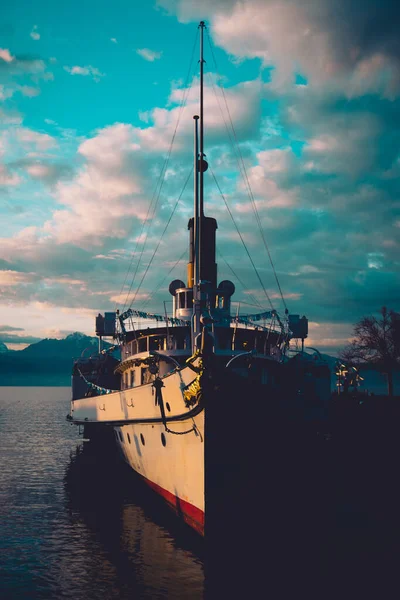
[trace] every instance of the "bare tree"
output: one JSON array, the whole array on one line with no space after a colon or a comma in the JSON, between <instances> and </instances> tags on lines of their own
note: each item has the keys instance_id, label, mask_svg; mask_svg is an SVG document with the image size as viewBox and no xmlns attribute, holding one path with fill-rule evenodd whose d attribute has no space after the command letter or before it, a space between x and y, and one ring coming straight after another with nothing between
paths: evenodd
<instances>
[{"instance_id":1,"label":"bare tree","mask_svg":"<svg viewBox=\"0 0 400 600\"><path fill-rule=\"evenodd\" d=\"M365 363L373 364L387 376L388 396L393 396L393 374L395 369L400 363L400 314L386 308L382 306L379 319L373 316L363 317L354 327L354 339L351 344L344 348L340 354L340 358L345 361L356 364Z\"/></svg>"}]
</instances>

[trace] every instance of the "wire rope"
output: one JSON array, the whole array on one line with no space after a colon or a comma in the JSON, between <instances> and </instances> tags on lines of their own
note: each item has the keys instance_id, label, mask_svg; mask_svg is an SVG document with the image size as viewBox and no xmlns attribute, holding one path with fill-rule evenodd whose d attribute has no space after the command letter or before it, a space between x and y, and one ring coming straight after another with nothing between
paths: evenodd
<instances>
[{"instance_id":1,"label":"wire rope","mask_svg":"<svg viewBox=\"0 0 400 600\"><path fill-rule=\"evenodd\" d=\"M127 304L143 255L152 220L156 210L164 182L167 168L180 121L187 101L188 96L192 86L193 80L189 83L192 68L195 49L197 44L198 32L197 31L192 50L187 75L184 86L185 91L182 98L175 127L169 148L167 156L165 160L154 190L145 219L143 222L140 234L137 240L125 278L121 288L120 296L121 296L130 272L133 262L135 256L146 225L149 222L149 228L145 236L139 258L137 262L134 274L122 310L124 310ZM149 217L154 201L155 201L152 217L149 221Z\"/></svg>"},{"instance_id":2,"label":"wire rope","mask_svg":"<svg viewBox=\"0 0 400 600\"><path fill-rule=\"evenodd\" d=\"M272 310L274 309L272 302L264 285L257 269L249 251L242 235L240 231L233 215L231 211L224 195L222 192L214 173L210 167L210 171L217 187L226 207L231 218L245 250L247 254L255 272L261 286L270 305Z\"/></svg>"},{"instance_id":3,"label":"wire rope","mask_svg":"<svg viewBox=\"0 0 400 600\"><path fill-rule=\"evenodd\" d=\"M158 242L151 258L147 266L141 279L138 287L130 304L130 308L131 307L137 296L140 290L142 284L154 259L156 255L163 238L174 215L183 194L186 188L188 182L193 172L193 167L189 173L187 177L182 190L176 202L169 218L166 224Z\"/></svg>"},{"instance_id":4,"label":"wire rope","mask_svg":"<svg viewBox=\"0 0 400 600\"><path fill-rule=\"evenodd\" d=\"M223 87L218 84L221 90L228 116L234 138L236 143L238 156L242 165L242 176L244 180L253 209L259 229L263 243L268 255L275 279L286 313L288 309L283 295L281 287L267 242L263 231L261 221L248 177L243 158L238 141L225 93ZM208 40L212 56L217 74L218 74L218 68L213 48L208 30L206 30Z\"/></svg>"}]
</instances>

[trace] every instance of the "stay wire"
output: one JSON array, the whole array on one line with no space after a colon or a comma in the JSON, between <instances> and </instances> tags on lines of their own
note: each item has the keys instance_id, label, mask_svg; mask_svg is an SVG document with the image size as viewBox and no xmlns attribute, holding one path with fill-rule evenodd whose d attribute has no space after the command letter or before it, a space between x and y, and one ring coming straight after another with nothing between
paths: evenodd
<instances>
[{"instance_id":1,"label":"stay wire","mask_svg":"<svg viewBox=\"0 0 400 600\"><path fill-rule=\"evenodd\" d=\"M240 158L242 164L244 179L256 218L264 246L266 250L280 295L286 312L288 312L287 306L285 301L279 281L268 245L266 241L257 207L247 174L239 144L226 97L223 87L218 84L221 90L235 141L237 148L237 152ZM216 71L218 75L218 68L213 48L208 30L206 30L209 44Z\"/></svg>"},{"instance_id":2,"label":"stay wire","mask_svg":"<svg viewBox=\"0 0 400 600\"><path fill-rule=\"evenodd\" d=\"M146 225L149 221L149 216L155 199L156 199L153 211L154 216L159 200L165 179L165 176L178 128L188 96L192 86L193 80L189 83L190 76L192 71L194 55L197 43L199 33L197 31L192 50L187 74L184 86L185 91L183 95L179 109L178 116L173 134L170 144L167 156L165 160L158 180L144 221L143 222L140 234L137 240L134 252L132 254L131 260L121 290L120 295L122 295L128 277L141 239ZM145 237L139 259L138 259L132 281L124 303L123 310L127 304L143 255L152 220L150 218L149 229Z\"/></svg>"},{"instance_id":3,"label":"stay wire","mask_svg":"<svg viewBox=\"0 0 400 600\"><path fill-rule=\"evenodd\" d=\"M176 202L169 218L166 224L151 258L148 264L142 277L138 287L130 304L130 308L131 307L137 296L140 290L142 284L154 259L157 253L159 247L165 234L172 219L175 213L179 203L186 188L188 182L193 172L193 167L189 173L187 177L182 190Z\"/></svg>"},{"instance_id":4,"label":"stay wire","mask_svg":"<svg viewBox=\"0 0 400 600\"><path fill-rule=\"evenodd\" d=\"M253 300L253 302L252 306L258 306L259 308L263 308L261 304L253 294L249 293L249 291L247 287L235 271L231 265L227 262L225 258L222 254L220 250L217 251L217 252L233 275L239 282L243 288L246 293L247 291L249 298L249 299Z\"/></svg>"},{"instance_id":5,"label":"stay wire","mask_svg":"<svg viewBox=\"0 0 400 600\"><path fill-rule=\"evenodd\" d=\"M154 297L161 288L163 285L165 281L177 266L182 260L185 255L188 251L187 247L181 255L162 280L156 288L151 292L149 296L139 307L144 308L149 305L149 304Z\"/></svg>"},{"instance_id":6,"label":"stay wire","mask_svg":"<svg viewBox=\"0 0 400 600\"><path fill-rule=\"evenodd\" d=\"M217 181L214 173L210 167L210 171L217 187L226 207L235 227L238 234L240 238L251 263L261 286L270 305L272 310L274 310L273 304L263 283L258 271L252 258L245 242L227 202L225 197L221 190L221 189Z\"/></svg>"}]
</instances>

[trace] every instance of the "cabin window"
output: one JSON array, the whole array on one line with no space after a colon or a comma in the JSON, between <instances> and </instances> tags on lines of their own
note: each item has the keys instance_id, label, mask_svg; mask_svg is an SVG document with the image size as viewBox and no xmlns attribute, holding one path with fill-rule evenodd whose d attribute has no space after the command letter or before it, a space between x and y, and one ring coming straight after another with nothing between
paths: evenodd
<instances>
[{"instance_id":1,"label":"cabin window","mask_svg":"<svg viewBox=\"0 0 400 600\"><path fill-rule=\"evenodd\" d=\"M132 354L136 354L138 351L138 345L136 340L134 340L134 342L133 340L131 344L132 346L132 350L131 348Z\"/></svg>"},{"instance_id":2,"label":"cabin window","mask_svg":"<svg viewBox=\"0 0 400 600\"><path fill-rule=\"evenodd\" d=\"M164 338L162 337L156 336L154 337L150 337L149 340L149 349L152 350L163 350L163 348Z\"/></svg>"},{"instance_id":3,"label":"cabin window","mask_svg":"<svg viewBox=\"0 0 400 600\"><path fill-rule=\"evenodd\" d=\"M131 439L129 433L127 433L127 435L128 443L131 444Z\"/></svg>"},{"instance_id":4,"label":"cabin window","mask_svg":"<svg viewBox=\"0 0 400 600\"><path fill-rule=\"evenodd\" d=\"M135 383L135 371L133 368L130 373L130 387L134 387Z\"/></svg>"},{"instance_id":5,"label":"cabin window","mask_svg":"<svg viewBox=\"0 0 400 600\"><path fill-rule=\"evenodd\" d=\"M141 384L142 386L145 382L146 374L146 370L148 369L144 368L141 368Z\"/></svg>"},{"instance_id":6,"label":"cabin window","mask_svg":"<svg viewBox=\"0 0 400 600\"><path fill-rule=\"evenodd\" d=\"M177 295L178 303L178 308L181 309L185 309L186 307L186 296L185 292L182 292Z\"/></svg>"},{"instance_id":7,"label":"cabin window","mask_svg":"<svg viewBox=\"0 0 400 600\"><path fill-rule=\"evenodd\" d=\"M119 437L121 442L124 442L122 431L119 431Z\"/></svg>"},{"instance_id":8,"label":"cabin window","mask_svg":"<svg viewBox=\"0 0 400 600\"><path fill-rule=\"evenodd\" d=\"M143 352L147 351L147 337L145 337L138 340L138 352Z\"/></svg>"},{"instance_id":9,"label":"cabin window","mask_svg":"<svg viewBox=\"0 0 400 600\"><path fill-rule=\"evenodd\" d=\"M145 440L143 435L141 432L140 436L141 442L144 447L145 445Z\"/></svg>"},{"instance_id":10,"label":"cabin window","mask_svg":"<svg viewBox=\"0 0 400 600\"><path fill-rule=\"evenodd\" d=\"M166 439L164 433L161 433L161 441L163 446L165 447L166 445Z\"/></svg>"},{"instance_id":11,"label":"cabin window","mask_svg":"<svg viewBox=\"0 0 400 600\"><path fill-rule=\"evenodd\" d=\"M216 308L221 309L225 308L224 307L224 296L216 296Z\"/></svg>"}]
</instances>

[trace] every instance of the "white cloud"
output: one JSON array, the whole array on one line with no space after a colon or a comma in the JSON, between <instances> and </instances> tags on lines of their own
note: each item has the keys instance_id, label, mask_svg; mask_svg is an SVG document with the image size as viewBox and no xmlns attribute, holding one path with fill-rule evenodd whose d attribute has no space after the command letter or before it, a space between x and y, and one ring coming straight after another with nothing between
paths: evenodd
<instances>
[{"instance_id":1,"label":"white cloud","mask_svg":"<svg viewBox=\"0 0 400 600\"><path fill-rule=\"evenodd\" d=\"M41 93L39 88L35 88L31 86L21 85L22 86L18 86L18 89L24 96L29 97L35 97L39 95Z\"/></svg>"},{"instance_id":2,"label":"white cloud","mask_svg":"<svg viewBox=\"0 0 400 600\"><path fill-rule=\"evenodd\" d=\"M23 127L19 127L14 130L14 134L18 142L26 149L32 148L33 147L39 150L47 150L56 147L57 145L56 139L51 136L47 134L41 133L31 129Z\"/></svg>"},{"instance_id":3,"label":"white cloud","mask_svg":"<svg viewBox=\"0 0 400 600\"><path fill-rule=\"evenodd\" d=\"M71 67L67 66L64 66L64 70L65 70L72 75L89 76L93 78L93 80L97 82L100 81L100 78L105 76L105 74L101 72L98 68L89 65L84 67L80 66L75 66Z\"/></svg>"},{"instance_id":4,"label":"white cloud","mask_svg":"<svg viewBox=\"0 0 400 600\"><path fill-rule=\"evenodd\" d=\"M196 78L189 89L177 88L172 91L169 98L169 105L178 105L171 108L156 108L146 114L146 118L154 124L146 128L136 128L136 135L142 149L152 152L167 151L179 118L180 123L174 146L175 151L187 149L193 134L193 116L199 112L199 84ZM231 118L235 125L236 136L239 141L258 135L261 121L261 100L263 93L262 83L256 80L242 83L225 90L225 95L229 108ZM229 122L221 92L208 80L204 88L204 100L206 108L205 131L209 146L220 142L228 143L229 139L223 117ZM182 110L180 105L185 97L186 105Z\"/></svg>"},{"instance_id":5,"label":"white cloud","mask_svg":"<svg viewBox=\"0 0 400 600\"><path fill-rule=\"evenodd\" d=\"M20 177L16 174L9 171L5 165L0 165L0 186L18 186L21 180Z\"/></svg>"},{"instance_id":6,"label":"white cloud","mask_svg":"<svg viewBox=\"0 0 400 600\"><path fill-rule=\"evenodd\" d=\"M116 38L110 38L110 41L116 44L118 43Z\"/></svg>"},{"instance_id":7,"label":"white cloud","mask_svg":"<svg viewBox=\"0 0 400 600\"><path fill-rule=\"evenodd\" d=\"M15 57L11 55L9 50L7 49L0 48L0 59L4 61L5 62L9 63L13 61L14 61Z\"/></svg>"},{"instance_id":8,"label":"white cloud","mask_svg":"<svg viewBox=\"0 0 400 600\"><path fill-rule=\"evenodd\" d=\"M146 60L150 62L152 62L156 60L161 58L162 54L162 52L153 51L153 50L146 48L142 48L144 49L137 49L136 51L138 55L139 55Z\"/></svg>"},{"instance_id":9,"label":"white cloud","mask_svg":"<svg viewBox=\"0 0 400 600\"><path fill-rule=\"evenodd\" d=\"M11 286L16 286L20 284L29 283L37 279L36 273L29 273L19 272L12 270L0 270L0 286L6 287Z\"/></svg>"},{"instance_id":10,"label":"white cloud","mask_svg":"<svg viewBox=\"0 0 400 600\"><path fill-rule=\"evenodd\" d=\"M9 98L13 95L14 92L15 91L9 88L6 88L6 86L2 84L0 84L0 101L3 101Z\"/></svg>"},{"instance_id":11,"label":"white cloud","mask_svg":"<svg viewBox=\"0 0 400 600\"><path fill-rule=\"evenodd\" d=\"M48 177L50 175L51 171L50 167L48 165L38 164L31 164L26 167L26 171L34 178L40 179Z\"/></svg>"},{"instance_id":12,"label":"white cloud","mask_svg":"<svg viewBox=\"0 0 400 600\"><path fill-rule=\"evenodd\" d=\"M34 25L32 30L30 33L30 37L36 41L40 39L41 36L40 35L38 32L38 26L36 25Z\"/></svg>"},{"instance_id":13,"label":"white cloud","mask_svg":"<svg viewBox=\"0 0 400 600\"><path fill-rule=\"evenodd\" d=\"M211 33L215 42L237 58L260 58L265 64L277 67L273 75L276 84L288 83L293 80L293 73L299 71L315 84L330 84L339 77L339 86L343 83L340 79L342 74L354 74L354 79L348 87L350 93L357 93L366 86L371 86L375 80L381 80L383 71L385 94L393 94L393 88L399 89L400 79L399 49L396 28L392 26L396 19L396 10L390 0L373 0L360 10L359 0L309 0L305 3L294 0L203 0L202 4L194 0L158 0L159 4L177 15L180 20L185 22L205 18L209 20ZM366 31L373 31L374 35L366 35Z\"/></svg>"}]
</instances>

